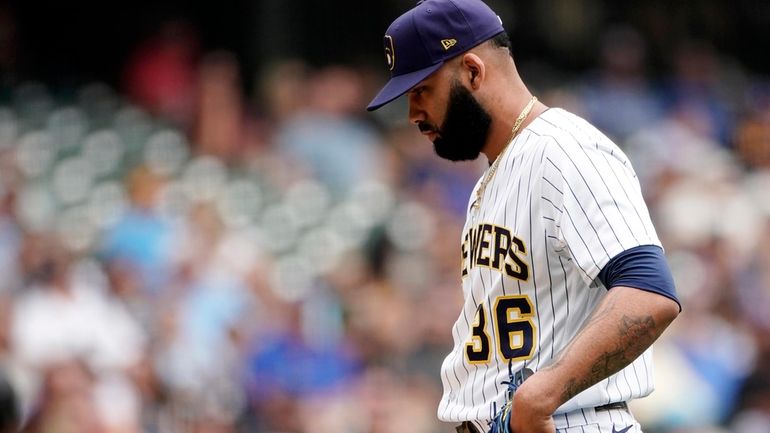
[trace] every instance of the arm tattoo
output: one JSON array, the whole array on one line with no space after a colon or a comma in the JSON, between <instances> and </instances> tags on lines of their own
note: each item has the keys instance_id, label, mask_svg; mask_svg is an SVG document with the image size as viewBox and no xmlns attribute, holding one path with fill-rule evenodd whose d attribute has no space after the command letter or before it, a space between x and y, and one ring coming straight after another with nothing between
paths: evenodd
<instances>
[{"instance_id":1,"label":"arm tattoo","mask_svg":"<svg viewBox=\"0 0 770 433\"><path fill-rule=\"evenodd\" d=\"M630 363L652 344L659 334L652 316L640 317L623 316L622 320L617 329L618 339L614 348L599 355L589 373L585 378L571 378L565 384L562 395L563 401L568 400L583 390L603 379L619 371ZM594 318L600 315L596 314Z\"/></svg>"},{"instance_id":2,"label":"arm tattoo","mask_svg":"<svg viewBox=\"0 0 770 433\"><path fill-rule=\"evenodd\" d=\"M585 389L627 366L650 346L662 331L657 326L652 316L640 317L631 317L624 314L616 330L616 340L613 348L600 354L595 358L593 366L586 376L581 378L575 377L570 378L565 382L561 396L563 401L567 401ZM617 299L609 298L606 303L591 315L582 329L561 352L554 363L544 369L554 369L563 363L567 354L578 349L573 349L575 343L585 331L595 326L603 326L599 323L614 309L617 303Z\"/></svg>"},{"instance_id":3,"label":"arm tattoo","mask_svg":"<svg viewBox=\"0 0 770 433\"><path fill-rule=\"evenodd\" d=\"M562 398L566 401L573 397L588 387L617 372L637 358L657 338L659 333L655 328L655 322L651 316L643 317L634 317L624 316L616 331L620 339L612 350L602 353L597 359L588 376L581 380L574 377L568 380L562 393Z\"/></svg>"},{"instance_id":4,"label":"arm tattoo","mask_svg":"<svg viewBox=\"0 0 770 433\"><path fill-rule=\"evenodd\" d=\"M570 352L573 345L583 331L591 327L596 322L602 318L609 311L614 308L616 301L615 299L608 299L606 305L600 306L601 310L595 311L588 319L586 323L582 326L582 330L578 333L558 355L554 362L544 369L552 369L558 367L563 361L566 354Z\"/></svg>"}]
</instances>

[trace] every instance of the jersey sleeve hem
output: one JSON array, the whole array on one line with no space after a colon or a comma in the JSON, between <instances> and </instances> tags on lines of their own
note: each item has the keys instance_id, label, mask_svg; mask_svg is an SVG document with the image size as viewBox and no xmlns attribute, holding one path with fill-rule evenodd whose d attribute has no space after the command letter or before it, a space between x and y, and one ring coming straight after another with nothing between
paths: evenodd
<instances>
[{"instance_id":1,"label":"jersey sleeve hem","mask_svg":"<svg viewBox=\"0 0 770 433\"><path fill-rule=\"evenodd\" d=\"M675 285L671 272L666 260L662 247L655 245L640 245L617 254L605 265L599 273L598 277L607 289L618 286L625 286L663 295L677 302L681 311L681 304L676 294Z\"/></svg>"}]
</instances>

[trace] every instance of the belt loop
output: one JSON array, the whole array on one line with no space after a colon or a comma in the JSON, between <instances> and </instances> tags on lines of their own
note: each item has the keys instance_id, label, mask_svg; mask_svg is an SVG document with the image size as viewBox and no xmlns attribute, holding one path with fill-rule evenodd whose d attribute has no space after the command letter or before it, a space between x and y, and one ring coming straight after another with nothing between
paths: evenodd
<instances>
[{"instance_id":1,"label":"belt loop","mask_svg":"<svg viewBox=\"0 0 770 433\"><path fill-rule=\"evenodd\" d=\"M628 411L628 405L626 401L620 401L622 402L617 402L611 403L604 405L595 407L596 412L597 411L616 410L623 410Z\"/></svg>"}]
</instances>

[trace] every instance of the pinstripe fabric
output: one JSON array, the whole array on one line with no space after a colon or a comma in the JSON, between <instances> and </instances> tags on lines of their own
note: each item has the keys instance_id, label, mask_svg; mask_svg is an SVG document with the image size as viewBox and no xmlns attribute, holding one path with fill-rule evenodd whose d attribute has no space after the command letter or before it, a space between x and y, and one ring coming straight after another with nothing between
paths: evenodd
<instances>
[{"instance_id":1,"label":"pinstripe fabric","mask_svg":"<svg viewBox=\"0 0 770 433\"><path fill-rule=\"evenodd\" d=\"M554 420L557 433L613 433L628 428L624 433L642 433L641 427L629 410L617 409L597 411L590 409L583 409L574 411L564 414L558 414L554 416Z\"/></svg>"},{"instance_id":2,"label":"pinstripe fabric","mask_svg":"<svg viewBox=\"0 0 770 433\"><path fill-rule=\"evenodd\" d=\"M462 239L463 270L462 287L465 303L452 330L454 349L445 359L441 371L444 393L438 409L439 418L448 422L478 421L477 426L486 432L486 422L505 401L505 388L500 382L508 379L508 361L498 348L507 341L512 349L519 349L528 337L525 333L499 334L500 321L524 322L533 328L531 353L512 362L513 371L526 367L535 370L548 364L574 336L585 320L607 293L596 277L610 258L629 248L644 244L661 245L642 197L637 177L624 153L606 137L582 119L561 109L552 108L543 113L519 134L503 154L496 174L487 187L478 211L469 206ZM564 413L644 396L653 390L651 353L649 349L628 367L576 396L556 412ZM491 350L488 360L469 362L467 350L480 351L479 337L474 339L473 327L479 312L486 313L485 334ZM523 301L513 309L499 310L498 301L503 297L521 297L531 304L532 315L524 318ZM527 272L514 261L517 256L522 262Z\"/></svg>"}]
</instances>

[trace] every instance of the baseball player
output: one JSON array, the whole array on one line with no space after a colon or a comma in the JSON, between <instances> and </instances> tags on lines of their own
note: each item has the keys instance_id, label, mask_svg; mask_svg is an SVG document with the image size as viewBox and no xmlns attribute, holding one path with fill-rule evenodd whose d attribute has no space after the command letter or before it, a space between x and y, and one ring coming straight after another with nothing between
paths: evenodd
<instances>
[{"instance_id":1,"label":"baseball player","mask_svg":"<svg viewBox=\"0 0 770 433\"><path fill-rule=\"evenodd\" d=\"M454 349L447 355L441 369L444 392L438 408L438 417L458 424L457 432L578 432L635 433L642 429L629 410L628 401L648 395L654 389L651 345L681 311L671 274L629 160L613 142L583 119L560 108L548 108L528 91L513 62L510 42L499 17L480 0L424 0L395 20L385 32L385 54L391 78L367 108L372 111L407 93L409 118L433 144L437 155L452 160L471 160L483 153L491 163L471 194L459 249L464 304L452 331Z\"/></svg>"}]
</instances>

